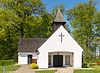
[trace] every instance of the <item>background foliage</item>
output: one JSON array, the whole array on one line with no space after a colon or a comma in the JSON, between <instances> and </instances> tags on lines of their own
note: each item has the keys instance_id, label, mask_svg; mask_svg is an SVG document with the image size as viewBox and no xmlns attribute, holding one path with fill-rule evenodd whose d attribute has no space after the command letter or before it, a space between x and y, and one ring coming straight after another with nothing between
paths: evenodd
<instances>
[{"instance_id":1,"label":"background foliage","mask_svg":"<svg viewBox=\"0 0 100 73\"><path fill-rule=\"evenodd\" d=\"M60 8L63 15L67 15L67 17L66 21L67 21L71 24L66 24L67 28L66 28L75 39L81 46L84 50L83 55L83 59L84 61L88 61L95 58L96 54L96 48L99 44L100 46L100 10L99 12L96 8L96 2L93 0L88 0L88 2L84 3L80 3L76 5L76 6L71 9L67 10L67 8L66 10L63 4L57 6L53 8L51 12L48 12L44 3L40 0L0 0L0 60L12 59L16 60L17 58L17 54L18 42L20 38L40 38L48 38L52 33L52 23L55 16L55 11L56 13L57 8ZM67 26L71 25L70 26L70 27Z\"/></svg>"}]
</instances>

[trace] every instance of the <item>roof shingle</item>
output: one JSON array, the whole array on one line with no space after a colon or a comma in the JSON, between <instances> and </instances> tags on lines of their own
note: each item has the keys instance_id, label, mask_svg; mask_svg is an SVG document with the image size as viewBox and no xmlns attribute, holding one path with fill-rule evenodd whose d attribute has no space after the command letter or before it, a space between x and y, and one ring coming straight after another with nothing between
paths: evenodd
<instances>
[{"instance_id":1,"label":"roof shingle","mask_svg":"<svg viewBox=\"0 0 100 73\"><path fill-rule=\"evenodd\" d=\"M41 45L48 39L45 38L21 38L18 44L18 52L36 52Z\"/></svg>"},{"instance_id":2,"label":"roof shingle","mask_svg":"<svg viewBox=\"0 0 100 73\"><path fill-rule=\"evenodd\" d=\"M64 18L59 8L58 9L56 15L54 22L66 22L64 19Z\"/></svg>"}]
</instances>

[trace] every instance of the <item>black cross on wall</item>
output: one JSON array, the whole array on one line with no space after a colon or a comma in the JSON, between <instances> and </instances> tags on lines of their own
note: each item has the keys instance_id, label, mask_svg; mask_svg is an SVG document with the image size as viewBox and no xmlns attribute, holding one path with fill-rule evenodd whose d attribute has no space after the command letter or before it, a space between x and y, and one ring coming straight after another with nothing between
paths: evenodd
<instances>
[{"instance_id":1,"label":"black cross on wall","mask_svg":"<svg viewBox=\"0 0 100 73\"><path fill-rule=\"evenodd\" d=\"M61 33L59 36L61 37L61 44L62 42L62 38L65 36Z\"/></svg>"}]
</instances>

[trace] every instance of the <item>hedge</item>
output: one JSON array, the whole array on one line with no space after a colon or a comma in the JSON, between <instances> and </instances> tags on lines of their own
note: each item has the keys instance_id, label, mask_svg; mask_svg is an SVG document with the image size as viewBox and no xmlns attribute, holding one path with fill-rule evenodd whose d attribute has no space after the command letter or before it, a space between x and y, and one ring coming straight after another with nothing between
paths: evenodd
<instances>
[{"instance_id":1,"label":"hedge","mask_svg":"<svg viewBox=\"0 0 100 73\"><path fill-rule=\"evenodd\" d=\"M82 68L88 68L88 64L86 63L82 63Z\"/></svg>"},{"instance_id":2,"label":"hedge","mask_svg":"<svg viewBox=\"0 0 100 73\"><path fill-rule=\"evenodd\" d=\"M100 60L95 60L95 62L100 62Z\"/></svg>"},{"instance_id":3,"label":"hedge","mask_svg":"<svg viewBox=\"0 0 100 73\"><path fill-rule=\"evenodd\" d=\"M0 66L4 66L13 65L15 63L14 60L0 60Z\"/></svg>"}]
</instances>

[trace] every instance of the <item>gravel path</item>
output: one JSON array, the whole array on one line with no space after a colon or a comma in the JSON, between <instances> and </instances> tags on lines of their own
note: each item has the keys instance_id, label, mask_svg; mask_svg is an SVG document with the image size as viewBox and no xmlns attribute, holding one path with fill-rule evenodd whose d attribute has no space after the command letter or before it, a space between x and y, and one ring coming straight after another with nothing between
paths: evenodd
<instances>
[{"instance_id":1,"label":"gravel path","mask_svg":"<svg viewBox=\"0 0 100 73\"><path fill-rule=\"evenodd\" d=\"M19 67L19 69L15 71L9 72L12 73L36 73L34 72L38 70L35 70L31 69L29 65L21 65L21 67ZM51 68L47 69L48 70L58 70L54 73L73 73L74 69L75 68L69 67L65 68ZM46 70L46 69L37 69L40 70Z\"/></svg>"},{"instance_id":2,"label":"gravel path","mask_svg":"<svg viewBox=\"0 0 100 73\"><path fill-rule=\"evenodd\" d=\"M57 72L54 73L73 73L74 69L75 68L69 67L65 68L57 68Z\"/></svg>"},{"instance_id":3,"label":"gravel path","mask_svg":"<svg viewBox=\"0 0 100 73\"><path fill-rule=\"evenodd\" d=\"M21 67L19 67L19 69L15 71L10 72L12 73L35 73L34 70L31 69L29 65L21 65Z\"/></svg>"}]
</instances>

